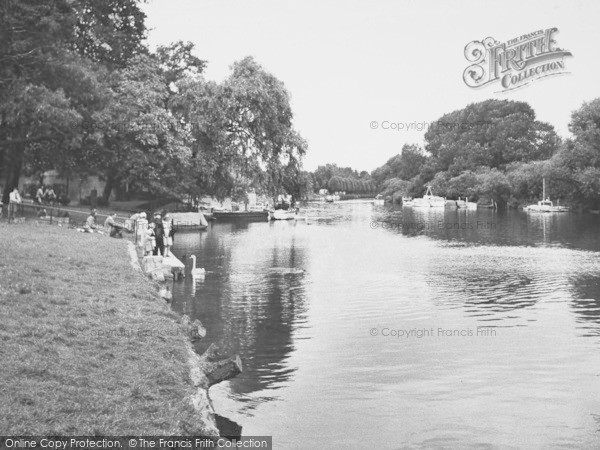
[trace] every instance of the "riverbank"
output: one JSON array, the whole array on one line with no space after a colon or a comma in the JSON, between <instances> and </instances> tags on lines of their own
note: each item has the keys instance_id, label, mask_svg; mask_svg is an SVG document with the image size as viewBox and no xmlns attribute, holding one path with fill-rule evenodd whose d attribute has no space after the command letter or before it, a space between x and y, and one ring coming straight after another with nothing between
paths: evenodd
<instances>
[{"instance_id":1,"label":"riverbank","mask_svg":"<svg viewBox=\"0 0 600 450\"><path fill-rule=\"evenodd\" d=\"M0 430L4 435L85 434L123 435L207 434L201 416L189 401L198 393L189 371L189 329L179 323L177 314L169 310L152 284L131 265L126 242L97 234L85 234L58 227L0 224L0 334L2 341L0 348L0 398Z\"/></svg>"}]
</instances>

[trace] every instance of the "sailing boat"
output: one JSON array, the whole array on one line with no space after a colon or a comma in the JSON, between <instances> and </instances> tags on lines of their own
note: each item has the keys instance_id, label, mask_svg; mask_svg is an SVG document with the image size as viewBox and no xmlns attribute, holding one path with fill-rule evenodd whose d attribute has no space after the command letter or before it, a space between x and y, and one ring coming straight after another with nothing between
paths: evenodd
<instances>
[{"instance_id":1,"label":"sailing boat","mask_svg":"<svg viewBox=\"0 0 600 450\"><path fill-rule=\"evenodd\" d=\"M545 178L543 178L543 193L542 200L538 201L537 205L530 205L525 208L526 211L531 212L567 212L571 209L568 207L558 205L554 206L552 201L548 198L546 198L546 191Z\"/></svg>"},{"instance_id":2,"label":"sailing boat","mask_svg":"<svg viewBox=\"0 0 600 450\"><path fill-rule=\"evenodd\" d=\"M434 196L432 193L431 186L428 184L426 194L421 198L416 198L412 200L412 207L445 207L445 202L446 204L445 198L438 196Z\"/></svg>"}]
</instances>

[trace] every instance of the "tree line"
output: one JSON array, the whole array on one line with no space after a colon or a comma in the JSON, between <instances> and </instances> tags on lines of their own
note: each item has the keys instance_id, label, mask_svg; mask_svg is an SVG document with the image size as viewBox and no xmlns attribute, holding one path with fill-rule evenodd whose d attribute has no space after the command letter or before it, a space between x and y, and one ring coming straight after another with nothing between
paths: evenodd
<instances>
[{"instance_id":1,"label":"tree line","mask_svg":"<svg viewBox=\"0 0 600 450\"><path fill-rule=\"evenodd\" d=\"M63 176L73 178L99 173L107 180L103 195L106 200L114 190L121 195L132 189L145 188L157 196L189 196L197 198L204 195L242 200L250 189L263 194L275 195L284 191L300 196L306 189L306 172L302 172L302 158L308 148L306 142L294 128L289 94L283 83L267 71L250 56L232 64L230 75L221 83L206 80L203 75L207 62L195 56L193 44L179 41L152 51L146 45L146 19L138 0L6 0L0 3L0 172L5 180L3 201L7 203L9 190L17 185L20 175L39 175L54 168Z\"/></svg>"},{"instance_id":2,"label":"tree line","mask_svg":"<svg viewBox=\"0 0 600 450\"><path fill-rule=\"evenodd\" d=\"M430 128L425 134L425 145L405 144L400 153L372 172L370 176L380 192L387 196L422 196L427 185L431 185L435 194L455 199L459 197L495 202L499 207L524 205L539 200L542 195L542 178L546 179L547 194L554 200L596 209L600 206L600 98L586 103L572 113L569 129L573 136L569 138L560 138L550 124L537 120L533 108L525 102L504 100L489 100L472 104L441 117L438 121L456 126Z\"/></svg>"}]
</instances>

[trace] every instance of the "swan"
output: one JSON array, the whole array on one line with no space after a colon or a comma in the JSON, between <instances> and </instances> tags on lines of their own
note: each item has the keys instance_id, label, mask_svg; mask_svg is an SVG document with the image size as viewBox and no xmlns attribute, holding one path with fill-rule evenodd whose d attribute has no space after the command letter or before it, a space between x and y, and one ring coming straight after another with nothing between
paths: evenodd
<instances>
[{"instance_id":1,"label":"swan","mask_svg":"<svg viewBox=\"0 0 600 450\"><path fill-rule=\"evenodd\" d=\"M205 275L205 269L203 268L197 268L196 265L196 257L197 256L193 255L189 257L193 260L193 265L191 271L191 275L194 277L200 277Z\"/></svg>"}]
</instances>

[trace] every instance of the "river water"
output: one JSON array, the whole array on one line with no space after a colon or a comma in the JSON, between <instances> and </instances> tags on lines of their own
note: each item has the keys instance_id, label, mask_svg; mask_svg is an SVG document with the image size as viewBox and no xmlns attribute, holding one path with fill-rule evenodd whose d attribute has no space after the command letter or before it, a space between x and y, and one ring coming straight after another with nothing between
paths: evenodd
<instances>
[{"instance_id":1,"label":"river water","mask_svg":"<svg viewBox=\"0 0 600 450\"><path fill-rule=\"evenodd\" d=\"M209 332L199 351L213 341L227 354L239 353L244 363L244 373L210 389L216 412L242 425L244 436L273 435L274 448L454 448L557 447L598 448L600 436L600 217L571 214L530 214L514 211L415 210L378 206L359 201L307 205L300 213L309 220L268 223L213 224L205 233L177 233L173 252L190 266L189 256L194 253L207 272L205 279L174 283L173 309L200 319Z\"/></svg>"}]
</instances>

